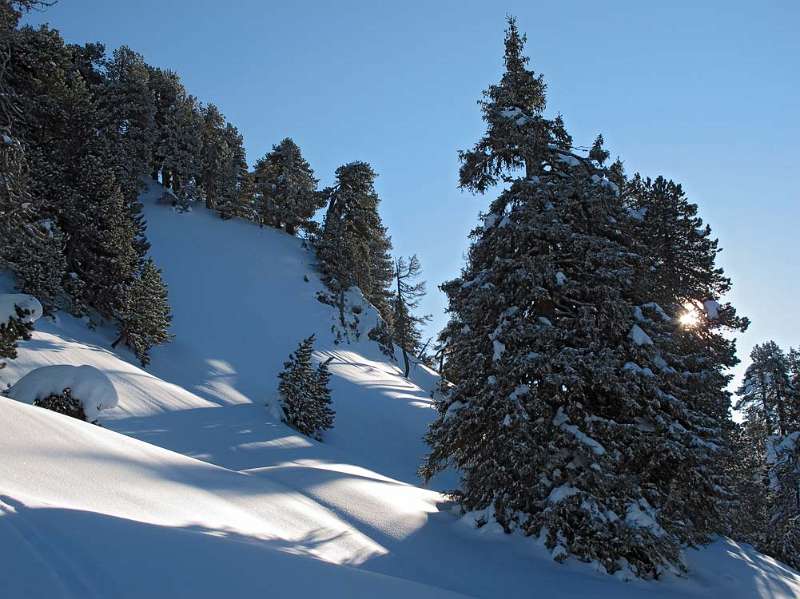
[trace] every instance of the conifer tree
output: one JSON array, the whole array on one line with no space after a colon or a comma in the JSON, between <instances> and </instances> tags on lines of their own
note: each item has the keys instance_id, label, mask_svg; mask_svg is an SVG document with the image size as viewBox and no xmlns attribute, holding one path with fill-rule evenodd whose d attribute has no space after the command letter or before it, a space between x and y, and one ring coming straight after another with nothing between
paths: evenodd
<instances>
[{"instance_id":1,"label":"conifer tree","mask_svg":"<svg viewBox=\"0 0 800 599\"><path fill-rule=\"evenodd\" d=\"M26 318L26 312L17 306L16 309L16 315L10 316L6 322L0 322L0 370L7 364L3 361L4 358L13 359L17 357L17 341L30 339L31 333L33 326L32 322Z\"/></svg>"},{"instance_id":2,"label":"conifer tree","mask_svg":"<svg viewBox=\"0 0 800 599\"><path fill-rule=\"evenodd\" d=\"M736 538L751 543L759 549L795 567L799 565L800 534L800 399L794 386L796 352L790 351L788 357L775 342L769 341L754 347L743 382L737 392L739 399L735 407L745 416L740 428L743 432L736 451L741 461L734 465L738 495L737 509L733 513L732 531Z\"/></svg>"},{"instance_id":3,"label":"conifer tree","mask_svg":"<svg viewBox=\"0 0 800 599\"><path fill-rule=\"evenodd\" d=\"M400 347L403 355L404 363L404 376L408 377L410 365L407 352L416 353L420 348L421 333L420 326L430 320L430 315L416 316L413 311L418 307L421 299L425 294L425 281L416 281L421 274L421 265L417 256L413 255L407 260L401 256L395 262L394 276L395 282L395 294L391 301L392 315L392 335Z\"/></svg>"},{"instance_id":4,"label":"conifer tree","mask_svg":"<svg viewBox=\"0 0 800 599\"><path fill-rule=\"evenodd\" d=\"M634 276L642 269L641 247L626 232L629 220L610 170L601 166L597 146L592 160L574 154L562 119L544 119L545 96L543 79L529 70L522 49L525 40L511 18L506 34L505 72L499 85L489 87L481 103L488 132L471 151L461 152L460 186L481 193L502 180L511 184L491 205L481 225L474 230L467 265L459 278L443 285L455 325L448 330L448 369L457 381L438 402L439 415L426 436L432 450L420 472L427 478L451 464L463 472L461 487L456 494L465 510L485 510L478 523L494 518L506 531L518 528L528 534L543 535L555 559L597 560L611 573L625 566L640 577L655 577L665 570L682 567L679 552L680 543L705 541L708 525L696 507L714 507L713 441L718 433L711 418L691 405L685 384L676 374L675 323L647 299L646 290Z\"/></svg>"},{"instance_id":5,"label":"conifer tree","mask_svg":"<svg viewBox=\"0 0 800 599\"><path fill-rule=\"evenodd\" d=\"M774 435L784 436L800 427L797 408L795 404L790 377L790 366L787 357L779 346L772 340L753 348L750 356L752 361L745 373L744 380L737 392L739 399L735 407L744 413L747 420L763 432L764 440L769 436Z\"/></svg>"},{"instance_id":6,"label":"conifer tree","mask_svg":"<svg viewBox=\"0 0 800 599\"><path fill-rule=\"evenodd\" d=\"M171 321L170 307L168 301L168 293L160 272L151 259L147 259L142 266L140 271L130 285L127 291L124 304L119 311L118 317L120 322L119 335L111 347L116 347L121 341L132 349L144 367L150 363L149 351L153 346L167 342L170 337L168 332Z\"/></svg>"},{"instance_id":7,"label":"conifer tree","mask_svg":"<svg viewBox=\"0 0 800 599\"><path fill-rule=\"evenodd\" d=\"M301 341L298 347L284 364L284 369L279 375L279 393L286 423L302 433L320 440L322 432L333 427L334 413L330 406L330 392L328 386L329 379L328 362L321 363L315 372L311 362L315 334Z\"/></svg>"},{"instance_id":8,"label":"conifer tree","mask_svg":"<svg viewBox=\"0 0 800 599\"><path fill-rule=\"evenodd\" d=\"M203 121L202 138L202 154L201 158L199 180L204 191L206 209L217 209L219 204L226 193L227 181L224 180L224 175L227 164L232 159L225 135L225 118L215 105L210 104L201 108Z\"/></svg>"},{"instance_id":9,"label":"conifer tree","mask_svg":"<svg viewBox=\"0 0 800 599\"><path fill-rule=\"evenodd\" d=\"M796 569L800 569L800 427L798 429L786 435L771 437L768 441L768 449L767 458L769 491L768 496L769 514L767 540L764 550Z\"/></svg>"},{"instance_id":10,"label":"conifer tree","mask_svg":"<svg viewBox=\"0 0 800 599\"><path fill-rule=\"evenodd\" d=\"M378 213L379 198L374 188L375 173L366 162L353 162L340 167L336 170L337 183L329 192L329 203L317 248L317 253L324 280L336 297L335 303L339 306L341 319L344 326L343 304L344 291L354 286L359 287L367 299L375 306L387 322L391 317L389 306L394 270L390 253L391 243Z\"/></svg>"},{"instance_id":11,"label":"conifer tree","mask_svg":"<svg viewBox=\"0 0 800 599\"><path fill-rule=\"evenodd\" d=\"M254 174L256 189L259 200L262 223L273 227L280 228L293 235L299 228L308 224L315 212L325 204L325 196L317 191L318 182L308 162L303 158L299 148L291 138L285 138L264 157L256 163Z\"/></svg>"},{"instance_id":12,"label":"conifer tree","mask_svg":"<svg viewBox=\"0 0 800 599\"><path fill-rule=\"evenodd\" d=\"M715 431L709 441L718 449L706 464L717 493L709 493L716 503L713 507L701 501L692 511L703 516L704 523L695 515L695 527L709 534L726 528L731 519L726 514L735 498L731 489L738 484L727 475L725 453L733 450L728 443L728 431L733 425L730 419L730 393L728 389L732 376L730 369L738 363L735 342L730 333L745 331L750 321L737 315L735 308L721 299L731 290L731 281L715 262L720 250L718 242L711 234L711 228L699 218L697 205L690 202L679 184L661 177L643 179L638 173L629 182L623 179L621 166L616 166L614 179L622 187L627 210L632 217L627 220L629 233L640 245L643 258L636 278L644 296L680 324L673 333L669 349L674 376L680 380L688 405L707 419L708 428ZM593 150L600 162L608 156L598 149L603 137L598 137Z\"/></svg>"},{"instance_id":13,"label":"conifer tree","mask_svg":"<svg viewBox=\"0 0 800 599\"><path fill-rule=\"evenodd\" d=\"M105 137L114 147L113 156L117 164L116 176L122 187L129 186L131 194L135 197L139 190L139 181L149 170L156 138L155 118L156 108L149 82L150 71L142 56L126 46L122 46L114 51L111 59L105 61L105 73L104 84L99 88L98 109L98 121Z\"/></svg>"}]
</instances>

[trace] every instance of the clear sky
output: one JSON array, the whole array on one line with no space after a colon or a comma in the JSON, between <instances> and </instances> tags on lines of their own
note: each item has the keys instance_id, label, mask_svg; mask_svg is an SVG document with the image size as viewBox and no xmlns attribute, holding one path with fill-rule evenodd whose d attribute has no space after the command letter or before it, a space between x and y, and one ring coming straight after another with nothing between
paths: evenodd
<instances>
[{"instance_id":1,"label":"clear sky","mask_svg":"<svg viewBox=\"0 0 800 599\"><path fill-rule=\"evenodd\" d=\"M142 53L149 63L178 71L189 91L205 102L214 102L243 133L251 164L285 136L293 137L324 184L330 183L337 165L355 160L369 161L377 172L382 215L398 254L419 254L430 289L423 308L434 315L431 334L445 323L445 298L436 285L458 274L468 242L466 236L491 198L472 196L457 189L457 150L473 145L483 130L477 102L481 91L500 77L505 14L514 14L526 33L533 67L547 78L549 113L561 112L577 144L589 144L601 132L613 157L622 157L627 171L679 180L722 242L721 263L735 283L730 300L753 321L750 329L738 342L742 359L754 343L771 338L784 347L800 345L800 267L798 263L800 208L798 149L800 142L800 1L559 1L292 2L183 0L61 0L57 5L27 18L30 23L50 22L70 42L102 41L110 49L125 44Z\"/></svg>"}]
</instances>

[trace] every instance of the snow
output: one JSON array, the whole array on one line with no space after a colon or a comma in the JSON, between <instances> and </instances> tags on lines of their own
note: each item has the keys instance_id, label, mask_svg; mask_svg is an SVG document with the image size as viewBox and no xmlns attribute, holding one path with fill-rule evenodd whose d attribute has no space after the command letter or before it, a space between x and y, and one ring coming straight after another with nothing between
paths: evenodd
<instances>
[{"instance_id":1,"label":"snow","mask_svg":"<svg viewBox=\"0 0 800 599\"><path fill-rule=\"evenodd\" d=\"M581 163L579 159L569 154L562 153L558 153L558 160L566 164L571 167L579 166Z\"/></svg>"},{"instance_id":2,"label":"snow","mask_svg":"<svg viewBox=\"0 0 800 599\"><path fill-rule=\"evenodd\" d=\"M651 369L646 367L642 367L637 364L633 362L626 362L623 367L623 370L627 370L639 375L650 377L654 377L654 373Z\"/></svg>"},{"instance_id":3,"label":"snow","mask_svg":"<svg viewBox=\"0 0 800 599\"><path fill-rule=\"evenodd\" d=\"M601 455L605 454L605 448L598 442L594 439L588 436L575 425L569 423L569 418L563 410L563 407L559 407L556 414L553 419L553 425L558 427L572 435L576 440L585 445L596 455Z\"/></svg>"},{"instance_id":4,"label":"snow","mask_svg":"<svg viewBox=\"0 0 800 599\"><path fill-rule=\"evenodd\" d=\"M338 345L331 327L338 319L335 309L315 299L322 286L302 242L276 230L220 219L200 208L187 215L155 203L161 191L154 185L144 202L152 251L167 280L174 312L174 343L156 349L148 372L141 370L128 350L110 351L113 329L89 330L82 321L61 313L40 320L31 340L19 342L19 357L0 372L0 388L37 368L51 365L94 366L109 379L119 398L117 407L102 411L102 428L0 396L0 594L4 597L218 597L283 596L365 597L530 596L531 590L555 599L571 597L681 599L710 597L787 599L800 596L800 575L746 547L721 538L703 549L685 549L688 577L625 583L573 560L558 565L539 541L519 534L506 535L491 522L479 529L456 513L443 491L457 487L457 472L446 471L423 487L415 472L427 450L422 437L436 414L431 396L439 380L433 372L414 361L409 379L365 336ZM299 340L313 332L317 334L315 360L331 358L331 388L337 423L323 444L303 436L277 421L266 407L275 398L277 371ZM367 331L376 313L363 303L356 328ZM562 424L570 434L583 434L564 417Z\"/></svg>"},{"instance_id":5,"label":"snow","mask_svg":"<svg viewBox=\"0 0 800 599\"><path fill-rule=\"evenodd\" d=\"M629 337L633 342L635 344L640 346L645 345L653 345L652 339L639 326L634 324L629 333Z\"/></svg>"},{"instance_id":6,"label":"snow","mask_svg":"<svg viewBox=\"0 0 800 599\"><path fill-rule=\"evenodd\" d=\"M34 297L28 294L6 293L0 293L0 324L6 324L11 317L17 318L17 314L16 307L30 312L22 320L28 323L33 323L40 319L43 313L43 308L40 302Z\"/></svg>"},{"instance_id":7,"label":"snow","mask_svg":"<svg viewBox=\"0 0 800 599\"><path fill-rule=\"evenodd\" d=\"M505 351L505 345L499 341L495 339L493 342L493 361L496 362L500 360L502 356Z\"/></svg>"},{"instance_id":8,"label":"snow","mask_svg":"<svg viewBox=\"0 0 800 599\"><path fill-rule=\"evenodd\" d=\"M69 387L73 397L80 400L88 421L93 422L98 419L101 411L116 407L118 403L118 397L115 388L104 373L93 366L51 365L33 369L15 383L6 393L11 398L30 404L37 400L43 399L53 394L59 394Z\"/></svg>"},{"instance_id":9,"label":"snow","mask_svg":"<svg viewBox=\"0 0 800 599\"><path fill-rule=\"evenodd\" d=\"M564 484L557 487L553 488L548 496L548 502L555 504L567 498L580 493L578 489L568 484Z\"/></svg>"},{"instance_id":10,"label":"snow","mask_svg":"<svg viewBox=\"0 0 800 599\"><path fill-rule=\"evenodd\" d=\"M664 536L665 532L658 523L655 511L645 499L642 499L638 502L629 504L627 510L625 520L627 524L635 527L647 529L657 536Z\"/></svg>"}]
</instances>

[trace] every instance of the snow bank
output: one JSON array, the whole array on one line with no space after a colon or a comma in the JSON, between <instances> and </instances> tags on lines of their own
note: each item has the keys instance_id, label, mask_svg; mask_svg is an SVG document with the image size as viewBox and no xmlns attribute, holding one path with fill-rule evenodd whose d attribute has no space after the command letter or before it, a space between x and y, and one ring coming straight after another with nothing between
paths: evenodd
<instances>
[{"instance_id":1,"label":"snow bank","mask_svg":"<svg viewBox=\"0 0 800 599\"><path fill-rule=\"evenodd\" d=\"M12 317L17 317L16 307L30 312L22 321L32 323L38 320L43 315L43 309L39 300L32 296L27 294L0 294L0 324L4 324Z\"/></svg>"},{"instance_id":2,"label":"snow bank","mask_svg":"<svg viewBox=\"0 0 800 599\"><path fill-rule=\"evenodd\" d=\"M105 374L92 366L53 365L34 369L24 376L7 391L8 396L19 401L31 404L37 400L43 399L53 394L59 394L68 387L75 398L80 400L88 421L92 422L98 419L100 411L116 407L118 403L118 397L115 388Z\"/></svg>"}]
</instances>

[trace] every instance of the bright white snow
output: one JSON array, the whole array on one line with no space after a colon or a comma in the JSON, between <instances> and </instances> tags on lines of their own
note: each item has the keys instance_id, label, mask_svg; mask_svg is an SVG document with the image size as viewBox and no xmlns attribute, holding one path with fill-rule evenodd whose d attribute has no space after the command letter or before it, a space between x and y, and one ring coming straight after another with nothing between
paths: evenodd
<instances>
[{"instance_id":1,"label":"bright white snow","mask_svg":"<svg viewBox=\"0 0 800 599\"><path fill-rule=\"evenodd\" d=\"M6 324L11 317L17 318L16 306L29 312L22 320L32 324L42 317L43 310L42 306L38 299L28 294L8 293L0 293L0 324Z\"/></svg>"},{"instance_id":2,"label":"bright white snow","mask_svg":"<svg viewBox=\"0 0 800 599\"><path fill-rule=\"evenodd\" d=\"M52 365L39 367L29 372L15 383L6 393L11 398L30 404L54 394L60 394L67 388L71 389L72 396L80 401L88 421L93 422L98 419L101 411L116 407L118 403L118 397L115 389L108 377L100 370L92 366Z\"/></svg>"}]
</instances>

